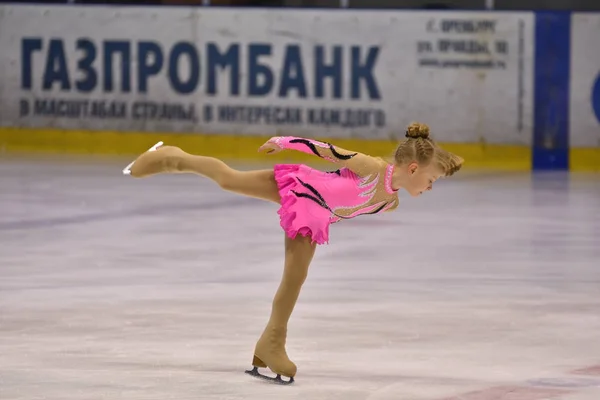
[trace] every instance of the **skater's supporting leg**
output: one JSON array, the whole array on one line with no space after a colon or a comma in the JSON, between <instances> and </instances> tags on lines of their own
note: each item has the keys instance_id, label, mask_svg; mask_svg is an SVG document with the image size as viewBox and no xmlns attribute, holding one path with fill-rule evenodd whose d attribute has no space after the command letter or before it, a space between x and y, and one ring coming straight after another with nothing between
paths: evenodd
<instances>
[{"instance_id":1,"label":"skater's supporting leg","mask_svg":"<svg viewBox=\"0 0 600 400\"><path fill-rule=\"evenodd\" d=\"M189 154L177 147L169 146L164 146L153 152L147 152L138 157L131 168L131 175L139 178L161 173L194 173L208 178L212 180L225 190L248 196L280 203L280 198L273 170L238 171L230 167L224 162L216 158Z\"/></svg>"},{"instance_id":2,"label":"skater's supporting leg","mask_svg":"<svg viewBox=\"0 0 600 400\"><path fill-rule=\"evenodd\" d=\"M269 323L276 325L287 325L296 303L302 286L307 278L309 266L313 259L316 247L316 243L311 244L311 238L299 235L294 240L285 235L285 262L282 280L274 299L271 317Z\"/></svg>"},{"instance_id":3,"label":"skater's supporting leg","mask_svg":"<svg viewBox=\"0 0 600 400\"><path fill-rule=\"evenodd\" d=\"M309 267L315 252L316 244L311 244L311 238L298 235L295 239L285 238L285 265L282 280L273 301L270 319L263 333L256 346L254 365L263 367L265 363L273 372L284 376L293 377L296 373L296 365L288 358L285 348L288 322L295 306L303 284L307 276Z\"/></svg>"}]
</instances>

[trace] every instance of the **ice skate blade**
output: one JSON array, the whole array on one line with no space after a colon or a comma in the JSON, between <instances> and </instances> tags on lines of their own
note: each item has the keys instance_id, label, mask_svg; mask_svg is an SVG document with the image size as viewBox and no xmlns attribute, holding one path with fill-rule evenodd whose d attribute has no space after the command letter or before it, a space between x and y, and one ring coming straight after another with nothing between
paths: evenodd
<instances>
[{"instance_id":1,"label":"ice skate blade","mask_svg":"<svg viewBox=\"0 0 600 400\"><path fill-rule=\"evenodd\" d=\"M131 175L131 169L135 162L136 161L133 161L122 170L123 174L126 175ZM148 150L148 152L155 151L161 146L164 144L162 143L164 142L160 141L157 143Z\"/></svg>"},{"instance_id":2,"label":"ice skate blade","mask_svg":"<svg viewBox=\"0 0 600 400\"><path fill-rule=\"evenodd\" d=\"M293 383L295 378L291 377L288 381L286 381L282 379L280 374L279 374L274 378L260 374L258 371L258 367L255 366L252 370L246 370L245 373L250 375L267 381L271 383L283 385L289 385Z\"/></svg>"}]
</instances>

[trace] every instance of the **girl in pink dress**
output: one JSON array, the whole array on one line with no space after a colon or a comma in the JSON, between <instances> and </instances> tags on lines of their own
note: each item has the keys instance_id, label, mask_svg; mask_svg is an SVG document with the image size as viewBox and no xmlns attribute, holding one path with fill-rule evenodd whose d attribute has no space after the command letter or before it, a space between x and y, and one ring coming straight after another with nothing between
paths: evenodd
<instances>
[{"instance_id":1,"label":"girl in pink dress","mask_svg":"<svg viewBox=\"0 0 600 400\"><path fill-rule=\"evenodd\" d=\"M161 173L194 173L210 178L225 190L277 203L279 207L280 224L285 234L285 262L283 278L273 301L270 319L254 348L253 369L247 373L279 383L292 383L298 367L288 358L285 348L288 322L304 282L317 245L329 243L329 226L344 219L390 211L398 207L398 189L403 188L414 197L432 189L433 182L442 177L450 176L461 168L464 159L440 148L429 136L429 129L426 125L414 123L407 128L406 137L397 147L393 163L380 158L342 149L329 143L297 137L273 137L258 149L270 154L286 149L304 152L330 161L339 167L336 171L325 172L300 164L279 164L270 170L238 171L216 158L189 154L177 147L165 146L160 142L125 168L122 173L136 177L145 177ZM276 379L259 374L258 369L267 367L276 374ZM282 375L291 378L284 382Z\"/></svg>"}]
</instances>

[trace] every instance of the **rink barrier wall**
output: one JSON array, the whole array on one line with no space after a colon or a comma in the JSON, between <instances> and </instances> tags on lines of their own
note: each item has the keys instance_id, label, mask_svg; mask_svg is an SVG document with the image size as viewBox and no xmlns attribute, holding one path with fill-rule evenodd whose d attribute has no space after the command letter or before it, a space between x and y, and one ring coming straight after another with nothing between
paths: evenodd
<instances>
[{"instance_id":1,"label":"rink barrier wall","mask_svg":"<svg viewBox=\"0 0 600 400\"><path fill-rule=\"evenodd\" d=\"M568 169L569 163L568 123L569 97L570 37L570 15L566 13L546 12L537 12L536 16L535 39L534 96L534 122L532 156L532 169L537 170L563 170Z\"/></svg>"},{"instance_id":2,"label":"rink barrier wall","mask_svg":"<svg viewBox=\"0 0 600 400\"><path fill-rule=\"evenodd\" d=\"M298 152L288 151L272 155L267 155L256 151L269 137L228 134L206 134L196 135L168 132L160 133L154 132L90 131L31 128L0 128L0 141L3 151L15 153L41 153L80 154L118 156L135 155L147 149L159 141L163 141L167 144L179 146L192 153L197 153L229 160L243 160L261 162L277 161L282 162L308 162L327 165L326 161L318 160L313 156ZM531 150L526 146L455 143L440 143L445 149L459 154L470 161L464 168L487 169L513 171L529 170L531 163ZM392 159L396 146L396 141L386 140L342 139L335 139L335 144L346 149L358 150L366 154ZM316 137L322 140L331 140L324 137Z\"/></svg>"},{"instance_id":3,"label":"rink barrier wall","mask_svg":"<svg viewBox=\"0 0 600 400\"><path fill-rule=\"evenodd\" d=\"M569 91L570 103L565 116L560 115L561 120L569 119L568 130L570 170L591 170L600 171L600 29L600 13L570 13L571 24L569 57L570 61L568 78L562 75L565 89Z\"/></svg>"},{"instance_id":4,"label":"rink barrier wall","mask_svg":"<svg viewBox=\"0 0 600 400\"><path fill-rule=\"evenodd\" d=\"M571 148L569 151L569 170L576 172L600 172L600 148Z\"/></svg>"},{"instance_id":5,"label":"rink barrier wall","mask_svg":"<svg viewBox=\"0 0 600 400\"><path fill-rule=\"evenodd\" d=\"M569 169L575 171L600 171L600 60L592 56L600 53L596 32L600 22L600 14L552 12L520 13L492 12L384 12L340 10L315 13L335 19L342 36L327 35L328 41L349 46L363 57L376 54L374 44L382 38L365 35L383 15L406 20L406 24L395 23L381 30L387 34L398 31L396 47L422 49L417 54L378 49L381 60L370 73L364 61L351 61L362 80L362 93L357 86L348 87L348 93L334 99L310 99L304 102L278 97L273 92L264 96L264 102L295 107L304 104L369 107L385 116L385 124L362 129L293 126L289 129L257 125L205 125L174 124L130 123L53 118L15 118L22 110L23 99L45 93L31 82L27 91L20 90L25 66L16 67L24 58L14 58L20 51L3 51L0 75L0 126L0 150L11 152L38 152L109 155L134 155L160 140L197 152L227 159L304 161L312 157L292 152L267 157L256 150L269 137L279 134L312 137L329 141L342 147L380 156L391 156L404 126L413 120L427 122L432 126L434 137L442 146L463 156L467 161L465 168L486 168L510 170ZM517 49L503 60L501 51L498 56L505 66L497 70L474 71L466 68L458 76L455 69L422 70L413 68L420 60L422 50L429 56L432 50L426 46L429 38L440 39L437 22L446 18L492 18L501 32L495 36L488 32L465 37L485 41L491 36L489 43L496 50ZM77 29L85 32L85 22L63 28L49 20L50 30L38 23L26 25L32 13L55 8L46 6L10 6L13 13L0 27L0 48L11 50L15 44L6 32L24 27L28 38L50 39L63 36L65 43L82 38ZM182 96L170 90L166 78L156 81L156 93L170 101L186 99L204 109L219 101L257 104L251 93L231 98L225 91ZM278 15L297 27L312 14L308 11L275 11L246 10L235 18L266 18L262 14ZM229 10L181 9L163 8L158 18L168 23L175 13L190 12L195 16L208 12L225 20L237 12ZM275 64L282 62L281 48L290 39L258 30L246 45L262 40L272 41ZM83 6L59 6L60 12L107 12L110 8ZM29 75L38 80L42 74L43 59L29 65ZM106 13L104 22L116 25L105 30L115 37L123 37L116 22ZM76 96L71 88L45 90L52 96ZM131 93L119 92L117 78L110 96L119 99L132 99ZM77 60L72 49L65 51L70 66ZM395 75L395 69L412 71L407 77ZM143 98L152 98L152 93L133 93ZM314 72L308 71L306 81L316 79ZM0 16L7 16L6 6L0 6ZM62 18L51 11L44 18ZM366 21L362 26L356 20L358 15ZM223 78L216 85L227 85L227 79ZM178 39L170 35L167 42ZM351 66L343 64L344 72ZM53 77L60 82L59 73Z\"/></svg>"},{"instance_id":6,"label":"rink barrier wall","mask_svg":"<svg viewBox=\"0 0 600 400\"><path fill-rule=\"evenodd\" d=\"M24 6L5 7L0 27L0 74L3 78L0 113L4 126L84 131L168 132L193 135L205 134L222 135L225 143L228 135L263 137L282 135L326 138L335 144L342 139L370 141L377 145L404 138L406 126L415 120L429 123L434 138L441 143L468 143L472 153L498 145L498 149L515 146L530 147L532 138L533 66L533 13L451 13L422 11L324 10L163 7L105 7L76 5L56 7ZM171 119L162 118L163 105L174 114Z\"/></svg>"}]
</instances>

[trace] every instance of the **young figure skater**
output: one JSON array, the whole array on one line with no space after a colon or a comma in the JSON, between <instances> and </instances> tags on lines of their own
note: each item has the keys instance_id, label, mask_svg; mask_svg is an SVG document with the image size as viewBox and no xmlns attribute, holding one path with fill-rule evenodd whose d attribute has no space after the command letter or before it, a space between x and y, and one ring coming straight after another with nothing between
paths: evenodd
<instances>
[{"instance_id":1,"label":"young figure skater","mask_svg":"<svg viewBox=\"0 0 600 400\"><path fill-rule=\"evenodd\" d=\"M414 123L407 128L406 137L397 147L393 163L380 158L342 149L331 144L298 137L273 137L258 149L270 154L286 149L301 151L330 161L340 167L335 171L325 172L300 164L276 164L273 169L246 171L238 171L216 158L189 154L177 147L165 146L160 142L135 160L123 170L124 174L139 178L161 173L193 173L212 179L224 190L273 202L279 205L280 224L285 233L285 261L283 277L273 301L270 318L254 349L253 367L249 374L283 384L292 383L298 369L286 353L287 326L305 279L317 245L329 242L329 226L333 223L363 215L391 211L398 206L398 189L403 188L414 197L432 189L433 183L441 177L452 175L461 168L464 159L442 149L430 138L428 125ZM258 368L268 368L276 374L276 379L259 374ZM280 376L290 377L286 382Z\"/></svg>"}]
</instances>

